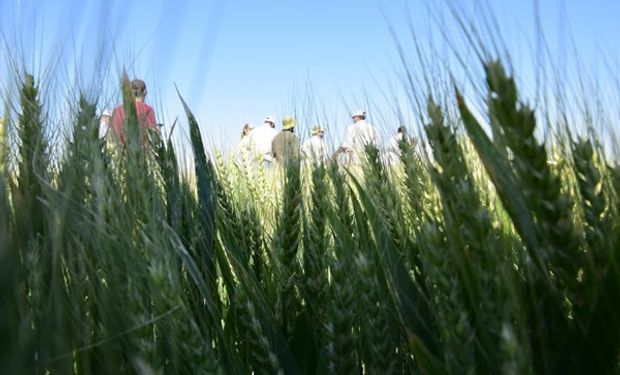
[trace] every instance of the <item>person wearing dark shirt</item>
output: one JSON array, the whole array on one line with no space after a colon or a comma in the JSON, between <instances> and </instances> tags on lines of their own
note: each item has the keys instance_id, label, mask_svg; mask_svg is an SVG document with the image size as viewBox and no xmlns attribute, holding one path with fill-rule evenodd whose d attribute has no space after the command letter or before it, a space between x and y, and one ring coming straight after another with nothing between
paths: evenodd
<instances>
[{"instance_id":1,"label":"person wearing dark shirt","mask_svg":"<svg viewBox=\"0 0 620 375\"><path fill-rule=\"evenodd\" d=\"M276 135L272 142L272 153L274 158L280 163L284 163L290 160L299 158L300 144L298 137L294 133L294 128L298 121L287 115L282 122L282 131Z\"/></svg>"}]
</instances>

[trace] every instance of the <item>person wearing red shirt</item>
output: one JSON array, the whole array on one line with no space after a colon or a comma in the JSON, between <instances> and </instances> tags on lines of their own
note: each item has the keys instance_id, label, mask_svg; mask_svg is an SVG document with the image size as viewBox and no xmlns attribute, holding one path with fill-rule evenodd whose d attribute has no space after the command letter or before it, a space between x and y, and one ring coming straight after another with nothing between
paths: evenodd
<instances>
[{"instance_id":1,"label":"person wearing red shirt","mask_svg":"<svg viewBox=\"0 0 620 375\"><path fill-rule=\"evenodd\" d=\"M147 92L145 81L138 79L133 79L130 84L133 96L135 99L136 110L138 121L140 125L142 134L142 129L151 129L160 132L156 124L154 111L152 107L144 102ZM125 138L123 130L125 117L123 105L120 105L115 108L113 112L110 126L120 141L125 145Z\"/></svg>"}]
</instances>

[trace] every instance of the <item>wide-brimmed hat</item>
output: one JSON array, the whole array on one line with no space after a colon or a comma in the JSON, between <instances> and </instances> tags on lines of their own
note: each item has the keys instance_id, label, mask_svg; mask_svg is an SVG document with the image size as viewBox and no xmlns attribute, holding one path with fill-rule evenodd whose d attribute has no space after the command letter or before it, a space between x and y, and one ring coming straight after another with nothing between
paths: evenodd
<instances>
[{"instance_id":1,"label":"wide-brimmed hat","mask_svg":"<svg viewBox=\"0 0 620 375\"><path fill-rule=\"evenodd\" d=\"M318 126L314 126L311 130L311 135L316 135L322 133L324 133L324 129L317 125Z\"/></svg>"},{"instance_id":2,"label":"wide-brimmed hat","mask_svg":"<svg viewBox=\"0 0 620 375\"><path fill-rule=\"evenodd\" d=\"M267 116L264 120L265 123L271 123L275 125L275 121L273 117L271 116Z\"/></svg>"},{"instance_id":3,"label":"wide-brimmed hat","mask_svg":"<svg viewBox=\"0 0 620 375\"><path fill-rule=\"evenodd\" d=\"M101 115L101 116L112 117L112 112L108 109L104 109Z\"/></svg>"},{"instance_id":4,"label":"wide-brimmed hat","mask_svg":"<svg viewBox=\"0 0 620 375\"><path fill-rule=\"evenodd\" d=\"M294 118L290 116L286 116L282 121L282 129L284 130L288 130L294 128L297 123L297 122Z\"/></svg>"}]
</instances>

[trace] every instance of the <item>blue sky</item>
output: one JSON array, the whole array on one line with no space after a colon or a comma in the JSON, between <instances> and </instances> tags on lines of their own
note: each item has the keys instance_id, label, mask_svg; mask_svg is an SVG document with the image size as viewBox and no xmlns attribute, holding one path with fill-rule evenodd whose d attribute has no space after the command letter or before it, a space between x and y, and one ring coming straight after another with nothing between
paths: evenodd
<instances>
[{"instance_id":1,"label":"blue sky","mask_svg":"<svg viewBox=\"0 0 620 375\"><path fill-rule=\"evenodd\" d=\"M144 78L149 88L147 100L157 108L158 120L170 125L177 115L184 121L174 88L175 83L197 116L208 144L234 148L243 122L260 123L266 115L283 116L295 111L301 121L301 133L318 121L328 122L329 139L338 144L348 123L348 113L356 108L370 109L371 119L382 129L384 141L398 125L387 116L377 116L378 112L391 112L401 81L395 42L389 31L390 25L408 51L413 51L407 20L412 19L417 34L425 40L437 40L441 50L448 48L441 41L441 28L428 16L427 3L448 33L456 33L456 25L443 2L408 0L324 0L304 1L296 0L164 1L0 0L0 18L3 41L0 64L5 64L11 56L23 56L26 68L39 76L54 76L59 85L75 84L95 96L100 93L101 107L111 107L121 99L115 89L121 69L126 67L130 76ZM542 0L536 5L540 10L540 21L556 66L562 69L564 60L571 57L571 44L573 39L580 58L597 78L606 63L617 66L619 33L617 25L620 3L616 0ZM536 50L534 1L491 0L487 1L451 1L466 14L480 12L483 3L490 4L516 68L532 90L535 85L531 53ZM111 71L106 77L97 74L105 62ZM4 67L0 83L6 91L8 77ZM313 99L310 103L308 85L312 85ZM186 132L181 124L180 135Z\"/></svg>"}]
</instances>

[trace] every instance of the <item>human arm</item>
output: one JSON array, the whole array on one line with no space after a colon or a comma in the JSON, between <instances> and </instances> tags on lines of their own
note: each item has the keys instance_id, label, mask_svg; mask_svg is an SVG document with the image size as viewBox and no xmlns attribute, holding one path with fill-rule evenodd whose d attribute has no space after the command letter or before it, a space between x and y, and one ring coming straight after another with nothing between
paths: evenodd
<instances>
[{"instance_id":1,"label":"human arm","mask_svg":"<svg viewBox=\"0 0 620 375\"><path fill-rule=\"evenodd\" d=\"M124 110L123 106L118 106L113 110L112 117L110 121L110 126L116 138L124 145L125 141L123 132L124 122ZM109 134L109 129L108 132Z\"/></svg>"},{"instance_id":2,"label":"human arm","mask_svg":"<svg viewBox=\"0 0 620 375\"><path fill-rule=\"evenodd\" d=\"M154 111L152 107L148 106L147 108L145 121L148 128L152 129L158 132L160 131L158 125L157 127Z\"/></svg>"}]
</instances>

